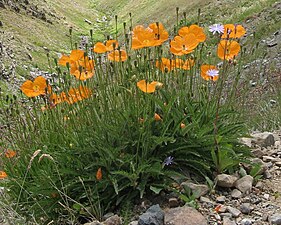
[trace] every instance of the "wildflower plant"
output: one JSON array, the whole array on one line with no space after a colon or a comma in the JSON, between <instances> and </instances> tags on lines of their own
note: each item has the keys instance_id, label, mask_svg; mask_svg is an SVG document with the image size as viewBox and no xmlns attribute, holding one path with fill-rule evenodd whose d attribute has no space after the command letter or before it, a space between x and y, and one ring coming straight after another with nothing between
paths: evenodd
<instances>
[{"instance_id":1,"label":"wildflower plant","mask_svg":"<svg viewBox=\"0 0 281 225\"><path fill-rule=\"evenodd\" d=\"M28 102L15 104L16 115L12 119L17 121L10 133L8 141L16 154L6 152L10 157L5 158L5 172L1 170L1 179L7 179L9 194L16 202L16 209L27 216L35 215L47 222L54 221L63 225L62 218L67 215L77 221L96 218L101 220L102 214L117 207L126 199L141 198L156 187L169 187L175 176L182 175L180 171L187 170L203 177L213 177L214 173L233 171L248 154L246 147L239 143L238 138L245 134L243 123L235 109L237 82L231 82L239 79L234 61L239 60L241 48L238 39L246 33L242 25L215 25L209 30L196 24L188 26L183 24L178 30L178 34L169 41L169 35L163 24L156 22L146 27L139 24L129 31L124 24L125 41L109 39L104 42L94 42L84 50L74 49L55 60L58 78L48 79L39 76L33 81L26 81L21 87L22 93L27 96ZM207 53L211 48L213 53L212 57ZM215 39L216 46L209 46ZM211 33L218 33L219 39Z\"/></svg>"}]
</instances>

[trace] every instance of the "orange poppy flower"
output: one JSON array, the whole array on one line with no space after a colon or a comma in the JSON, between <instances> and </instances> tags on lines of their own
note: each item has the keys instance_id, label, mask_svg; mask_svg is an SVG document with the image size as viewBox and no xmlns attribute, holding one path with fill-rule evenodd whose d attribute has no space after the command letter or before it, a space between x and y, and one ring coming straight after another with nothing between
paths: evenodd
<instances>
[{"instance_id":1,"label":"orange poppy flower","mask_svg":"<svg viewBox=\"0 0 281 225\"><path fill-rule=\"evenodd\" d=\"M162 62L156 61L156 67L160 69L160 70L164 72L165 71L169 72L170 71L176 68L182 69L185 70L190 70L190 69L194 64L194 60L189 59L185 61L182 60L177 58L172 60L173 59L162 58L161 61Z\"/></svg>"},{"instance_id":2,"label":"orange poppy flower","mask_svg":"<svg viewBox=\"0 0 281 225\"><path fill-rule=\"evenodd\" d=\"M245 29L242 25L226 24L224 26L224 32L221 38L239 38L245 35L246 34L246 30Z\"/></svg>"},{"instance_id":3,"label":"orange poppy flower","mask_svg":"<svg viewBox=\"0 0 281 225\"><path fill-rule=\"evenodd\" d=\"M149 28L153 30L152 31L154 35L154 39L157 40L158 40L158 44L161 45L164 41L168 40L169 36L168 32L165 29L162 23L153 23L149 25Z\"/></svg>"},{"instance_id":4,"label":"orange poppy flower","mask_svg":"<svg viewBox=\"0 0 281 225\"><path fill-rule=\"evenodd\" d=\"M219 77L219 71L216 66L212 65L202 65L201 68L201 77L206 80L211 80L216 81Z\"/></svg>"},{"instance_id":5,"label":"orange poppy flower","mask_svg":"<svg viewBox=\"0 0 281 225\"><path fill-rule=\"evenodd\" d=\"M181 28L178 33L179 33L179 35L183 37L190 33L193 33L195 36L197 41L200 42L204 42L206 40L206 36L203 30L203 28L202 28L197 25L191 25L190 27L186 27L186 26Z\"/></svg>"},{"instance_id":6,"label":"orange poppy flower","mask_svg":"<svg viewBox=\"0 0 281 225\"><path fill-rule=\"evenodd\" d=\"M108 58L110 61L114 61L118 62L122 61L122 62L127 60L127 54L125 50L115 50L108 54Z\"/></svg>"},{"instance_id":7,"label":"orange poppy flower","mask_svg":"<svg viewBox=\"0 0 281 225\"><path fill-rule=\"evenodd\" d=\"M132 43L132 49L141 49L139 48L158 46L168 39L168 33L164 28L164 26L160 23L151 23L148 28L145 28L141 25L136 26L133 30Z\"/></svg>"},{"instance_id":8,"label":"orange poppy flower","mask_svg":"<svg viewBox=\"0 0 281 225\"><path fill-rule=\"evenodd\" d=\"M152 83L147 83L146 80L141 80L137 82L137 87L142 91L146 93L151 93L155 92L156 88L159 86L159 87L163 85L162 83L156 81L150 82Z\"/></svg>"},{"instance_id":9,"label":"orange poppy flower","mask_svg":"<svg viewBox=\"0 0 281 225\"><path fill-rule=\"evenodd\" d=\"M184 63L182 67L182 69L186 70L190 70L191 68L194 64L195 63L193 59L187 59Z\"/></svg>"},{"instance_id":10,"label":"orange poppy flower","mask_svg":"<svg viewBox=\"0 0 281 225\"><path fill-rule=\"evenodd\" d=\"M237 56L240 51L241 48L238 42L234 41L226 40L221 40L218 46L217 53L218 57L223 60L228 60L232 59L236 56Z\"/></svg>"},{"instance_id":11,"label":"orange poppy flower","mask_svg":"<svg viewBox=\"0 0 281 225\"><path fill-rule=\"evenodd\" d=\"M173 54L181 56L182 55L188 54L192 52L198 46L199 42L196 38L196 37L193 33L189 33L183 37L179 36L177 36L171 41L170 46L170 50Z\"/></svg>"},{"instance_id":12,"label":"orange poppy flower","mask_svg":"<svg viewBox=\"0 0 281 225\"><path fill-rule=\"evenodd\" d=\"M117 40L109 40L105 42L107 43L106 44L100 43L102 42L97 42L94 46L93 51L97 53L103 53L107 52L112 51L118 47L118 43Z\"/></svg>"},{"instance_id":13,"label":"orange poppy flower","mask_svg":"<svg viewBox=\"0 0 281 225\"><path fill-rule=\"evenodd\" d=\"M81 80L85 80L90 78L93 77L94 73L94 61L89 59L88 57L83 57L83 58L79 60L72 63L71 62L70 74L74 75L77 79Z\"/></svg>"},{"instance_id":14,"label":"orange poppy flower","mask_svg":"<svg viewBox=\"0 0 281 225\"><path fill-rule=\"evenodd\" d=\"M90 97L92 94L92 93L91 89L88 88L84 86L80 85L79 87L79 91L83 99L84 98L85 99Z\"/></svg>"},{"instance_id":15,"label":"orange poppy flower","mask_svg":"<svg viewBox=\"0 0 281 225\"><path fill-rule=\"evenodd\" d=\"M82 100L90 97L92 93L90 89L86 87L84 87L80 85L79 88L71 88L69 91L67 97L66 95L63 91L63 93L61 93L61 98L65 99L65 100L68 104L72 104Z\"/></svg>"},{"instance_id":16,"label":"orange poppy flower","mask_svg":"<svg viewBox=\"0 0 281 225\"><path fill-rule=\"evenodd\" d=\"M50 99L50 103L54 105L54 106L58 104L63 102L64 100L61 95L56 95L58 94L55 93L51 94Z\"/></svg>"},{"instance_id":17,"label":"orange poppy flower","mask_svg":"<svg viewBox=\"0 0 281 225\"><path fill-rule=\"evenodd\" d=\"M68 104L72 104L82 100L84 98L81 95L79 90L75 88L71 88L68 93L67 98L67 100L66 100Z\"/></svg>"},{"instance_id":18,"label":"orange poppy flower","mask_svg":"<svg viewBox=\"0 0 281 225\"><path fill-rule=\"evenodd\" d=\"M12 150L8 149L5 153L5 156L8 158L13 158L16 154L16 152Z\"/></svg>"},{"instance_id":19,"label":"orange poppy flower","mask_svg":"<svg viewBox=\"0 0 281 225\"><path fill-rule=\"evenodd\" d=\"M7 177L7 176L6 172L2 171L0 171L0 179L3 179Z\"/></svg>"},{"instance_id":20,"label":"orange poppy flower","mask_svg":"<svg viewBox=\"0 0 281 225\"><path fill-rule=\"evenodd\" d=\"M63 56L59 59L58 64L64 66L68 65L67 64L67 63L71 64L83 58L85 53L83 50L82 50L76 49L78 50L72 50L70 55L69 56L65 55L61 55Z\"/></svg>"},{"instance_id":21,"label":"orange poppy flower","mask_svg":"<svg viewBox=\"0 0 281 225\"><path fill-rule=\"evenodd\" d=\"M155 121L161 121L162 119L160 115L156 113L155 112L154 117Z\"/></svg>"},{"instance_id":22,"label":"orange poppy flower","mask_svg":"<svg viewBox=\"0 0 281 225\"><path fill-rule=\"evenodd\" d=\"M96 178L98 181L102 179L102 169L100 168L99 167L96 174Z\"/></svg>"},{"instance_id":23,"label":"orange poppy flower","mask_svg":"<svg viewBox=\"0 0 281 225\"><path fill-rule=\"evenodd\" d=\"M174 69L175 68L174 61L174 60L166 58L161 58L161 59L160 63L157 59L156 63L156 67L160 69L160 70L164 72L166 71L168 72Z\"/></svg>"},{"instance_id":24,"label":"orange poppy flower","mask_svg":"<svg viewBox=\"0 0 281 225\"><path fill-rule=\"evenodd\" d=\"M33 80L35 81L33 82L29 80L25 81L20 88L21 90L26 96L31 97L35 97L40 95L44 95L46 93L46 89L47 85L45 77L39 76Z\"/></svg>"}]
</instances>

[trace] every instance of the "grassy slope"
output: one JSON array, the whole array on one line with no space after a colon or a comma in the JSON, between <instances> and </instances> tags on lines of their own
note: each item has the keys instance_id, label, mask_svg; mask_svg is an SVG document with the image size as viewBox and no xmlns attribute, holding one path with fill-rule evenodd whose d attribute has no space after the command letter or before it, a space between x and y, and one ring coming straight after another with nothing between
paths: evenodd
<instances>
[{"instance_id":1,"label":"grassy slope","mask_svg":"<svg viewBox=\"0 0 281 225\"><path fill-rule=\"evenodd\" d=\"M84 22L84 19L94 20L97 14L95 10L90 8L90 1L79 1L79 4L74 1L68 0L61 1L59 0L49 0L45 1L33 0L33 4L38 4L41 9L45 9L47 12L51 12L55 14L57 18L51 18L53 24L48 23L41 20L22 13L16 13L13 11L6 9L1 9L0 18L4 25L3 29L7 35L14 36L14 40L7 44L10 44L14 51L17 59L23 64L36 66L37 65L43 69L47 69L46 62L45 51L42 47L47 47L53 55L58 52L69 50L69 27L72 26L74 31L78 34L87 34L91 26ZM27 55L32 54L33 59L31 62Z\"/></svg>"},{"instance_id":2,"label":"grassy slope","mask_svg":"<svg viewBox=\"0 0 281 225\"><path fill-rule=\"evenodd\" d=\"M122 27L122 21L128 21L128 13L131 12L133 16L133 25L141 23L147 24L155 21L159 21L165 24L165 26L172 28L176 20L175 8L180 7L180 18L182 18L182 13L185 11L191 22L196 22L197 13L197 9L201 7L202 19L209 24L216 22L228 22L232 21L241 22L252 16L258 15L264 8L270 7L275 0L256 0L254 5L251 0L223 0L219 1L209 0L193 0L189 1L181 0L174 1L138 0L98 0L76 1L66 0L62 1L58 0L45 0L47 1L32 0L31 2L38 5L42 8L49 12L53 12L59 19L55 19L53 24L46 23L39 19L33 18L24 14L20 14L9 10L0 10L0 19L4 25L4 30L9 36L13 36L16 38L11 42L17 59L23 64L37 66L43 69L47 69L46 57L43 47L50 49L53 56L58 52L63 52L70 48L69 41L68 30L71 25L76 35L83 34L88 34L89 29L99 25L97 23L90 25L84 22L85 18L95 23L97 17L104 14L109 16L118 15L118 19L119 27ZM260 21L258 29L261 28L260 37L264 34L264 29L270 30L280 26L280 22L269 25L264 21ZM26 73L28 72L18 69L19 73ZM33 60L29 59L28 54L32 54ZM95 34L101 31L93 29Z\"/></svg>"}]
</instances>

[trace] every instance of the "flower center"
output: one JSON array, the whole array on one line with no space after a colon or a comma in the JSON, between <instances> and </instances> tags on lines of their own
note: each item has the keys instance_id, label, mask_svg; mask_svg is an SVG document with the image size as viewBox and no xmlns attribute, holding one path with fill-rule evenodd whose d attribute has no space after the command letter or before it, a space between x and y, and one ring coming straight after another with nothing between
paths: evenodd
<instances>
[{"instance_id":1,"label":"flower center","mask_svg":"<svg viewBox=\"0 0 281 225\"><path fill-rule=\"evenodd\" d=\"M40 88L38 85L34 85L33 87L33 91L36 92L38 92Z\"/></svg>"},{"instance_id":2,"label":"flower center","mask_svg":"<svg viewBox=\"0 0 281 225\"><path fill-rule=\"evenodd\" d=\"M219 75L219 71L215 69L211 69L207 71L206 74L211 77L214 77Z\"/></svg>"}]
</instances>

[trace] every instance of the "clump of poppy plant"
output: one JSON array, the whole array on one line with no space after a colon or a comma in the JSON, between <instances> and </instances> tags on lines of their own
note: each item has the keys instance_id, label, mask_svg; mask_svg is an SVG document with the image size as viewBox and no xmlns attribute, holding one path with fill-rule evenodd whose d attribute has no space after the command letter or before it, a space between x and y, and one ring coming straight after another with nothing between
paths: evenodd
<instances>
[{"instance_id":1,"label":"clump of poppy plant","mask_svg":"<svg viewBox=\"0 0 281 225\"><path fill-rule=\"evenodd\" d=\"M239 60L241 48L238 39L243 37L246 32L242 25L216 24L206 27L194 24L177 28L177 35L171 36L161 22L155 22L147 26L141 25L132 26L128 32L125 27L126 40L123 44L117 34L114 39L90 43L86 50L74 49L60 57L57 64L58 79L48 79L41 76L24 82L20 88L23 94L32 99L30 108L24 108L25 118L18 117L17 129L22 132L15 132L11 129L11 137L20 151L7 150L4 157L8 164L4 171L0 171L0 179L5 179L9 173L8 185L11 189L18 187L13 193L20 209L26 209L26 214L34 214L47 223L54 221L60 223L59 215L75 215L78 219L101 218L103 214L120 205L124 199L133 199L142 198L146 193L171 186L171 174L189 170L199 175L212 177L214 171L218 173L231 171L239 165L239 157L243 158L246 152L238 141L238 136L243 133L238 119L228 113L230 108L223 108L228 100L227 96L230 91L224 85L236 70L234 60ZM229 82L233 90L237 90L233 83ZM12 181L22 179L17 184Z\"/></svg>"}]
</instances>

